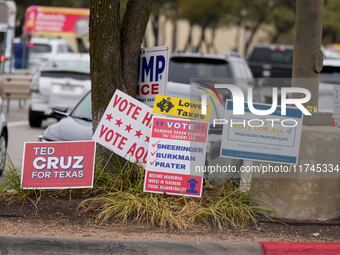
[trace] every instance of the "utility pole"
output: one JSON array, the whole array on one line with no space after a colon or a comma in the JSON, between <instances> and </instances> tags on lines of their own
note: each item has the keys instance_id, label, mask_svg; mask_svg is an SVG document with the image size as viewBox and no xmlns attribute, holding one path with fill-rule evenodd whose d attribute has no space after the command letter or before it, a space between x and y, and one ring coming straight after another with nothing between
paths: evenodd
<instances>
[{"instance_id":1,"label":"utility pole","mask_svg":"<svg viewBox=\"0 0 340 255\"><path fill-rule=\"evenodd\" d=\"M323 55L321 50L323 14L324 0L297 0L296 9L295 41L294 59L293 68L293 78L292 87L300 87L308 89L311 93L311 100L306 105L307 109L312 112L318 112L318 101L319 89L320 75L323 65Z\"/></svg>"}]
</instances>

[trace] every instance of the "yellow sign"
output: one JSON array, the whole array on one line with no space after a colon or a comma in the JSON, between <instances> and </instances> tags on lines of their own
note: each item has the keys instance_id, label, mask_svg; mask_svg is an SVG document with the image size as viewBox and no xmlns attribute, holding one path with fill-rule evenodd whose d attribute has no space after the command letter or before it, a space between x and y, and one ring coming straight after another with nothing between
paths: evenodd
<instances>
[{"instance_id":1,"label":"yellow sign","mask_svg":"<svg viewBox=\"0 0 340 255\"><path fill-rule=\"evenodd\" d=\"M153 113L169 115L179 117L190 119L197 120L209 121L212 107L212 103L207 103L206 114L202 114L202 103L199 101L195 101L191 100L172 97L156 95L155 101L153 109Z\"/></svg>"}]
</instances>

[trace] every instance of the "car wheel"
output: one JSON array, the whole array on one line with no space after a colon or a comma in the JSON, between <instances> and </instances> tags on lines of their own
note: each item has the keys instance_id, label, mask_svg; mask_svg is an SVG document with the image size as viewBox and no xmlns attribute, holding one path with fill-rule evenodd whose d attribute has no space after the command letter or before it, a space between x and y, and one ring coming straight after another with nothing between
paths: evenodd
<instances>
[{"instance_id":1,"label":"car wheel","mask_svg":"<svg viewBox=\"0 0 340 255\"><path fill-rule=\"evenodd\" d=\"M5 167L6 162L7 148L7 141L5 136L4 133L0 136L0 176L1 176Z\"/></svg>"},{"instance_id":2,"label":"car wheel","mask_svg":"<svg viewBox=\"0 0 340 255\"><path fill-rule=\"evenodd\" d=\"M29 123L30 127L41 127L41 124L44 118L44 116L42 112L39 112L31 110L31 107L29 110Z\"/></svg>"}]
</instances>

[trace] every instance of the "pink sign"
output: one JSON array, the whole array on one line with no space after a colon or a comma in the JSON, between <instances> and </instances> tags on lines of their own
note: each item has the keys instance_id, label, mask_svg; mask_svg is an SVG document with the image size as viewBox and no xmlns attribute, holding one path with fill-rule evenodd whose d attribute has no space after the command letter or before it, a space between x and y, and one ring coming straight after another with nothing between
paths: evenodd
<instances>
[{"instance_id":1,"label":"pink sign","mask_svg":"<svg viewBox=\"0 0 340 255\"><path fill-rule=\"evenodd\" d=\"M93 187L94 166L95 152L95 141L78 141L76 142L46 142L32 143L34 142L25 143L24 148L24 157L21 178L21 184L23 189L55 189L78 188L89 188Z\"/></svg>"},{"instance_id":2,"label":"pink sign","mask_svg":"<svg viewBox=\"0 0 340 255\"><path fill-rule=\"evenodd\" d=\"M65 36L65 35L72 36L85 36L89 34L89 9L75 8L58 7L38 6L30 6L26 11L24 31L25 34L38 35Z\"/></svg>"}]
</instances>

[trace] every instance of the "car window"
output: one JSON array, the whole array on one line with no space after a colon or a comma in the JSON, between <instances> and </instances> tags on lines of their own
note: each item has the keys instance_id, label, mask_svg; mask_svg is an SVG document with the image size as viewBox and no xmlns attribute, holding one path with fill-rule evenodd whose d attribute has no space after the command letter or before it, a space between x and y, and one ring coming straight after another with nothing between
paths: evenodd
<instances>
[{"instance_id":1,"label":"car window","mask_svg":"<svg viewBox=\"0 0 340 255\"><path fill-rule=\"evenodd\" d=\"M52 47L50 45L46 44L33 43L32 47L31 48L32 53L48 53L52 52Z\"/></svg>"},{"instance_id":2,"label":"car window","mask_svg":"<svg viewBox=\"0 0 340 255\"><path fill-rule=\"evenodd\" d=\"M66 45L67 49L66 53L67 52L73 53L75 51L68 45Z\"/></svg>"},{"instance_id":3,"label":"car window","mask_svg":"<svg viewBox=\"0 0 340 255\"><path fill-rule=\"evenodd\" d=\"M229 65L227 61L222 59L197 58L183 57L171 57L169 65L169 81L181 83L189 83L192 78L226 78L231 77L231 71Z\"/></svg>"},{"instance_id":4,"label":"car window","mask_svg":"<svg viewBox=\"0 0 340 255\"><path fill-rule=\"evenodd\" d=\"M40 77L57 78L63 79L68 78L78 80L90 80L90 76L89 73L83 73L71 71L52 70L48 70L44 71L41 71L40 76Z\"/></svg>"},{"instance_id":5,"label":"car window","mask_svg":"<svg viewBox=\"0 0 340 255\"><path fill-rule=\"evenodd\" d=\"M321 71L321 76L328 77L332 76L335 77L340 77L340 65L339 67L337 66L323 66L322 73Z\"/></svg>"},{"instance_id":6,"label":"car window","mask_svg":"<svg viewBox=\"0 0 340 255\"><path fill-rule=\"evenodd\" d=\"M295 52L291 49L284 49L280 48L276 49L266 48L258 47L260 48L254 48L253 52L251 54L248 59L251 62L275 63L290 64L294 63L293 62L293 52Z\"/></svg>"},{"instance_id":7,"label":"car window","mask_svg":"<svg viewBox=\"0 0 340 255\"><path fill-rule=\"evenodd\" d=\"M91 96L91 92L86 95L74 109L71 114L71 117L78 118L84 118L90 120L92 120L92 115Z\"/></svg>"},{"instance_id":8,"label":"car window","mask_svg":"<svg viewBox=\"0 0 340 255\"><path fill-rule=\"evenodd\" d=\"M329 82L333 84L334 85L340 86L340 80L339 82L340 74L340 66L324 66L320 75L321 82Z\"/></svg>"},{"instance_id":9,"label":"car window","mask_svg":"<svg viewBox=\"0 0 340 255\"><path fill-rule=\"evenodd\" d=\"M45 71L47 69L61 69L65 70L66 69L75 70L83 72L90 72L90 65L89 61L79 60L65 59L61 59L63 60L53 60L47 63L44 67Z\"/></svg>"},{"instance_id":10,"label":"car window","mask_svg":"<svg viewBox=\"0 0 340 255\"><path fill-rule=\"evenodd\" d=\"M60 53L66 52L65 51L63 45L58 45L57 48L57 52Z\"/></svg>"}]
</instances>

